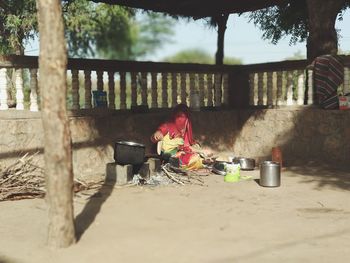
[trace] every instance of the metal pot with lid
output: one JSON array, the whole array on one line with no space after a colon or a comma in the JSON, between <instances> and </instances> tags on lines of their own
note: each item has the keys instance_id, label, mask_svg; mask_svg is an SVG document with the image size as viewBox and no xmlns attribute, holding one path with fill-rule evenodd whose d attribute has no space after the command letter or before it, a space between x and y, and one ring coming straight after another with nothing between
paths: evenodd
<instances>
[{"instance_id":1,"label":"metal pot with lid","mask_svg":"<svg viewBox=\"0 0 350 263\"><path fill-rule=\"evenodd\" d=\"M265 161L261 163L260 168L260 180L259 182L261 186L268 187L279 187L281 182L281 178L280 165L278 162L269 161Z\"/></svg>"}]
</instances>

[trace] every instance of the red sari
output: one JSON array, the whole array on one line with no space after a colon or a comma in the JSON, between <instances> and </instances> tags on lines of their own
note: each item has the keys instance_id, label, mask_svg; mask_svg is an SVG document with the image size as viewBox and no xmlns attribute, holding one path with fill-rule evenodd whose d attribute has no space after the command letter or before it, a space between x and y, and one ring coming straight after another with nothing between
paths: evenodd
<instances>
[{"instance_id":1,"label":"red sari","mask_svg":"<svg viewBox=\"0 0 350 263\"><path fill-rule=\"evenodd\" d=\"M187 106L180 106L181 104L177 106L181 109L175 108L174 112L171 119L158 127L158 131L160 131L163 136L169 136L171 140L177 138L182 138L184 143L179 144L175 152L171 152L172 155L178 157L180 161L180 165L184 168L191 169L201 168L202 164L202 161L198 154L192 150L191 146L195 144L193 137L192 130L192 124L190 119L189 112Z\"/></svg>"}]
</instances>

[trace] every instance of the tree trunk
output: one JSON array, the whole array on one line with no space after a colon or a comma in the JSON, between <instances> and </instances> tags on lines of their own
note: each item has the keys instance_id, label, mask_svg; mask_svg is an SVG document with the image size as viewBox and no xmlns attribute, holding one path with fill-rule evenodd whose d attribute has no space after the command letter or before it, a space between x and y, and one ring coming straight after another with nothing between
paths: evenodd
<instances>
[{"instance_id":1,"label":"tree trunk","mask_svg":"<svg viewBox=\"0 0 350 263\"><path fill-rule=\"evenodd\" d=\"M45 153L44 152L47 195L46 196L49 213L48 240L48 245L52 247L66 247L75 242L75 236L73 210L73 177L72 164L71 141L69 126L66 108L66 94L67 90L66 79L67 53L66 45L64 37L64 31L61 6L61 0L37 0L38 17L40 40L39 71L39 86L41 90L42 99L41 102L44 133Z\"/></svg>"},{"instance_id":2,"label":"tree trunk","mask_svg":"<svg viewBox=\"0 0 350 263\"><path fill-rule=\"evenodd\" d=\"M216 61L216 65L223 65L224 55L224 39L228 17L230 15L226 14L221 14L223 15L218 16L215 20L218 26L218 33L217 44Z\"/></svg>"},{"instance_id":3,"label":"tree trunk","mask_svg":"<svg viewBox=\"0 0 350 263\"><path fill-rule=\"evenodd\" d=\"M344 5L346 1L344 0L323 1L315 0L307 0L307 4L309 21L309 34L307 42L307 57L309 61L311 61L318 56L326 54L337 54L338 50L338 42L337 33L335 27L336 18L341 9Z\"/></svg>"}]
</instances>

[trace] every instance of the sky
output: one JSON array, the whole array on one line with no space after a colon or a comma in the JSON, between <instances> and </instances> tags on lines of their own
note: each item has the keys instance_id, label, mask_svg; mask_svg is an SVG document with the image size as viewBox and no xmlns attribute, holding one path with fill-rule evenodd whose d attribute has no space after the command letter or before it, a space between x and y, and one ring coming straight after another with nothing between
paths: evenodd
<instances>
[{"instance_id":1,"label":"sky","mask_svg":"<svg viewBox=\"0 0 350 263\"><path fill-rule=\"evenodd\" d=\"M224 54L228 57L233 57L241 59L244 64L262 63L267 62L280 61L292 56L297 53L306 54L306 43L300 43L290 46L288 37L279 41L277 45L271 44L266 40L262 40L262 31L255 27L253 23L249 23L245 15L240 16L236 15L230 15L225 36L225 47ZM206 51L214 57L216 50L217 33L215 29L206 26L205 21L201 20L189 22L186 20L180 20L175 23L174 34L171 43L167 43L155 53L145 58L145 60L156 61L162 60L162 58L170 56L182 50L199 48ZM350 52L350 10L348 9L345 14L343 21L338 21L336 27L340 32L341 37L339 41L340 49L344 51ZM32 43L26 47L25 55L38 55L38 43Z\"/></svg>"},{"instance_id":2,"label":"sky","mask_svg":"<svg viewBox=\"0 0 350 263\"><path fill-rule=\"evenodd\" d=\"M277 45L271 44L266 40L262 40L262 31L255 27L253 23L249 23L246 16L230 15L225 36L225 48L224 52L225 56L240 58L244 64L261 63L266 62L279 61L292 56L298 52L306 56L306 42L290 46L289 43L290 37L280 40ZM203 20L189 23L181 21L176 25L174 42L166 45L158 52L148 58L152 60L157 60L161 58L175 53L184 49L195 48L199 48L205 50L214 56L216 49L217 33L215 29L211 29L206 26ZM346 51L350 52L350 10L348 9L345 14L343 21L337 21L336 28L340 29L341 38L340 39L340 49Z\"/></svg>"}]
</instances>

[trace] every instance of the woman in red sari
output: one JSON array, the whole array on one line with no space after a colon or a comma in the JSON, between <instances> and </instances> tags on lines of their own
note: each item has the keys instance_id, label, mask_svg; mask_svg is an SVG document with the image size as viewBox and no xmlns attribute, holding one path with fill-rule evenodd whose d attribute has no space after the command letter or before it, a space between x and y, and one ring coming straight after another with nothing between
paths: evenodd
<instances>
[{"instance_id":1,"label":"woman in red sari","mask_svg":"<svg viewBox=\"0 0 350 263\"><path fill-rule=\"evenodd\" d=\"M198 144L194 141L192 133L192 125L190 117L190 111L188 107L184 104L180 104L175 107L172 115L170 119L166 122L160 125L157 130L152 136L151 139L154 142L162 141L162 146L161 148L162 154L166 154L175 157L179 159L180 167L186 169L191 170L198 169L203 167L203 160L197 152L198 148Z\"/></svg>"}]
</instances>

